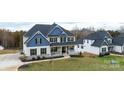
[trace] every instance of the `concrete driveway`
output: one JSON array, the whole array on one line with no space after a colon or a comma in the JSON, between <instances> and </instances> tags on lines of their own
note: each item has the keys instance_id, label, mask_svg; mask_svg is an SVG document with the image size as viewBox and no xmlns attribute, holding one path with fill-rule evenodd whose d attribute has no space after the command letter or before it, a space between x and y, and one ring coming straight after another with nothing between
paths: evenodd
<instances>
[{"instance_id":1,"label":"concrete driveway","mask_svg":"<svg viewBox=\"0 0 124 93\"><path fill-rule=\"evenodd\" d=\"M0 70L2 70L15 67L20 65L23 64L19 59L19 55L20 57L19 53L15 53L17 54L6 54L0 55Z\"/></svg>"}]
</instances>

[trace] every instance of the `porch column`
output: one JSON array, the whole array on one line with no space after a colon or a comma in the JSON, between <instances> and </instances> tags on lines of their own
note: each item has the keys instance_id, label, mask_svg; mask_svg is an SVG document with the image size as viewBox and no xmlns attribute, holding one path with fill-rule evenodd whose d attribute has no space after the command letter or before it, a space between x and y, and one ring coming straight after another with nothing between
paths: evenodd
<instances>
[{"instance_id":1,"label":"porch column","mask_svg":"<svg viewBox=\"0 0 124 93\"><path fill-rule=\"evenodd\" d=\"M67 45L66 48L66 53L69 54L68 47Z\"/></svg>"},{"instance_id":2,"label":"porch column","mask_svg":"<svg viewBox=\"0 0 124 93\"><path fill-rule=\"evenodd\" d=\"M62 46L60 46L60 52L62 55Z\"/></svg>"}]
</instances>

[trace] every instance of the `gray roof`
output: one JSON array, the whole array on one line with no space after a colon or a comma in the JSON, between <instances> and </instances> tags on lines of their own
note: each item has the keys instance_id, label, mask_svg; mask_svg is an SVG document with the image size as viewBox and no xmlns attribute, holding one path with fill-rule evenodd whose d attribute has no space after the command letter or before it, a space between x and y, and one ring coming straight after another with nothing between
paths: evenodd
<instances>
[{"instance_id":1,"label":"gray roof","mask_svg":"<svg viewBox=\"0 0 124 93\"><path fill-rule=\"evenodd\" d=\"M87 36L76 41L76 44L83 44L83 41L84 39L95 40L93 44L92 45L92 46L101 47L103 45L107 45L107 42L104 42L105 38L105 36L109 38L112 38L110 34L108 32L104 31L99 31L92 33Z\"/></svg>"},{"instance_id":2,"label":"gray roof","mask_svg":"<svg viewBox=\"0 0 124 93\"><path fill-rule=\"evenodd\" d=\"M65 42L63 43L51 43L50 46L56 46L69 45L75 45L75 42Z\"/></svg>"},{"instance_id":3,"label":"gray roof","mask_svg":"<svg viewBox=\"0 0 124 93\"><path fill-rule=\"evenodd\" d=\"M96 40L100 39L104 39L105 37L105 36L109 38L112 38L110 34L108 32L104 31L99 31L92 33L85 37L85 39Z\"/></svg>"},{"instance_id":4,"label":"gray roof","mask_svg":"<svg viewBox=\"0 0 124 93\"><path fill-rule=\"evenodd\" d=\"M112 45L117 45L122 46L124 43L124 33L121 33L120 35L114 38L113 37Z\"/></svg>"},{"instance_id":5,"label":"gray roof","mask_svg":"<svg viewBox=\"0 0 124 93\"><path fill-rule=\"evenodd\" d=\"M38 31L39 31L45 36L47 36L50 31L56 26L58 25L54 23L55 24L50 25L38 24L35 25L23 36L28 37L29 37L36 33ZM59 26L62 30L63 28L63 30L67 35L72 36L74 35L69 31L65 29L60 26Z\"/></svg>"},{"instance_id":6,"label":"gray roof","mask_svg":"<svg viewBox=\"0 0 124 93\"><path fill-rule=\"evenodd\" d=\"M103 45L108 45L105 41L101 39L102 40L95 40L95 41L92 45L92 46L101 47Z\"/></svg>"},{"instance_id":7,"label":"gray roof","mask_svg":"<svg viewBox=\"0 0 124 93\"><path fill-rule=\"evenodd\" d=\"M117 37L113 39L112 44L113 45L117 45L122 46L124 43L124 37Z\"/></svg>"}]
</instances>

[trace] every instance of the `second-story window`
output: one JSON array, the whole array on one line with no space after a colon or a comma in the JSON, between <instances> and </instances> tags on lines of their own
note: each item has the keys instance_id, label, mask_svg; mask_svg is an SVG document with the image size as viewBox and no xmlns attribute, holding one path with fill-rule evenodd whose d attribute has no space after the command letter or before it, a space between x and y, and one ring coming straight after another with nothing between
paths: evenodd
<instances>
[{"instance_id":1,"label":"second-story window","mask_svg":"<svg viewBox=\"0 0 124 93\"><path fill-rule=\"evenodd\" d=\"M68 37L68 42L73 42L74 40L74 38L72 37Z\"/></svg>"},{"instance_id":2,"label":"second-story window","mask_svg":"<svg viewBox=\"0 0 124 93\"><path fill-rule=\"evenodd\" d=\"M62 43L66 42L66 37L60 37L60 42Z\"/></svg>"},{"instance_id":3,"label":"second-story window","mask_svg":"<svg viewBox=\"0 0 124 93\"><path fill-rule=\"evenodd\" d=\"M42 39L40 38L36 38L35 40L35 44L41 44L42 43Z\"/></svg>"},{"instance_id":4,"label":"second-story window","mask_svg":"<svg viewBox=\"0 0 124 93\"><path fill-rule=\"evenodd\" d=\"M52 38L54 37L50 38L50 42L55 43L57 42L57 38L55 37L56 38Z\"/></svg>"}]
</instances>

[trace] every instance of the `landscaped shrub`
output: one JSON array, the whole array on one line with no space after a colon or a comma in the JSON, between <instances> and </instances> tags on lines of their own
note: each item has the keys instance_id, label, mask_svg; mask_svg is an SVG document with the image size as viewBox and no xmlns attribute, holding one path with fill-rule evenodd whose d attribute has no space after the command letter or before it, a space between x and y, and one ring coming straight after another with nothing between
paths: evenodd
<instances>
[{"instance_id":1,"label":"landscaped shrub","mask_svg":"<svg viewBox=\"0 0 124 93\"><path fill-rule=\"evenodd\" d=\"M35 58L34 56L32 59L33 61L37 59Z\"/></svg>"},{"instance_id":2,"label":"landscaped shrub","mask_svg":"<svg viewBox=\"0 0 124 93\"><path fill-rule=\"evenodd\" d=\"M40 57L40 56L29 58L25 56L21 56L23 57L20 57L20 60L23 62L27 62L40 60L51 59L60 58L65 56L58 56L54 57L50 56L51 57L44 57L46 56Z\"/></svg>"},{"instance_id":3,"label":"landscaped shrub","mask_svg":"<svg viewBox=\"0 0 124 93\"><path fill-rule=\"evenodd\" d=\"M42 58L39 56L37 56L37 60L40 60Z\"/></svg>"},{"instance_id":4,"label":"landscaped shrub","mask_svg":"<svg viewBox=\"0 0 124 93\"><path fill-rule=\"evenodd\" d=\"M70 55L70 57L84 57L81 55Z\"/></svg>"},{"instance_id":5,"label":"landscaped shrub","mask_svg":"<svg viewBox=\"0 0 124 93\"><path fill-rule=\"evenodd\" d=\"M100 52L99 57L103 57L103 56L111 54L108 52L106 53L101 53Z\"/></svg>"},{"instance_id":6,"label":"landscaped shrub","mask_svg":"<svg viewBox=\"0 0 124 93\"><path fill-rule=\"evenodd\" d=\"M21 61L26 62L27 61L27 57L25 56L21 56L20 59Z\"/></svg>"},{"instance_id":7,"label":"landscaped shrub","mask_svg":"<svg viewBox=\"0 0 124 93\"><path fill-rule=\"evenodd\" d=\"M108 52L106 53L104 54L106 55L110 55L110 53Z\"/></svg>"}]
</instances>

